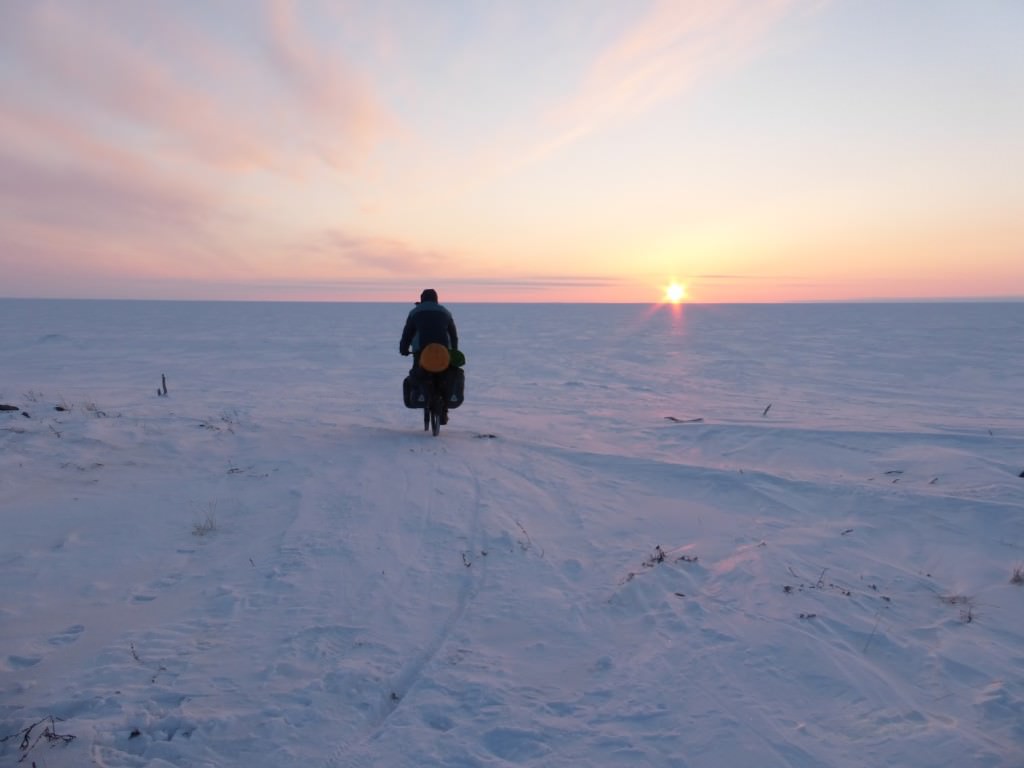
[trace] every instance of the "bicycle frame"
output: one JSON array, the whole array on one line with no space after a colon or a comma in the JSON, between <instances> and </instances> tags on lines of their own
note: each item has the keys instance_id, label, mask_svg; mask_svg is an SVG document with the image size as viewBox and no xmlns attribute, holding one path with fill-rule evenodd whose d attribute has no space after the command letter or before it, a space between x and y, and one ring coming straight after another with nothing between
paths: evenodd
<instances>
[{"instance_id":1,"label":"bicycle frame","mask_svg":"<svg viewBox=\"0 0 1024 768\"><path fill-rule=\"evenodd\" d=\"M424 413L424 431L431 431L433 436L438 436L445 408L443 381L441 374L431 374L421 380L420 385L426 397L426 402L423 409Z\"/></svg>"}]
</instances>

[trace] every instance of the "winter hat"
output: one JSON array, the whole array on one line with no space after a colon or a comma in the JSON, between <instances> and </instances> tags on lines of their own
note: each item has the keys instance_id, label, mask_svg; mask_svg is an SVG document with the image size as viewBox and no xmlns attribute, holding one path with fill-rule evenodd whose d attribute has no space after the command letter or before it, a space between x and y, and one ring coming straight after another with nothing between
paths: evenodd
<instances>
[{"instance_id":1,"label":"winter hat","mask_svg":"<svg viewBox=\"0 0 1024 768\"><path fill-rule=\"evenodd\" d=\"M420 301L423 302L438 302L438 296L436 290L432 289L426 289L421 292Z\"/></svg>"}]
</instances>

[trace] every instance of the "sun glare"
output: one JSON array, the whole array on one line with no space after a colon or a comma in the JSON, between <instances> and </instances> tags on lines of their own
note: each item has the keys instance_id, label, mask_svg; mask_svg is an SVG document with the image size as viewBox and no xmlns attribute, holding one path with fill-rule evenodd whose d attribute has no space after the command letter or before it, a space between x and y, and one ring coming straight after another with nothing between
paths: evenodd
<instances>
[{"instance_id":1,"label":"sun glare","mask_svg":"<svg viewBox=\"0 0 1024 768\"><path fill-rule=\"evenodd\" d=\"M685 286L676 282L672 282L665 288L665 300L670 303L674 304L678 304L685 300L687 295Z\"/></svg>"}]
</instances>

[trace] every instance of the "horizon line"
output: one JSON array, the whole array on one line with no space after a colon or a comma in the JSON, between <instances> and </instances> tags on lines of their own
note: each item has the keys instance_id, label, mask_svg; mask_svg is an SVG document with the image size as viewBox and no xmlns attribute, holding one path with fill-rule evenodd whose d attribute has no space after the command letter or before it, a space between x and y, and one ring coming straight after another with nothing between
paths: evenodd
<instances>
[{"instance_id":1,"label":"horizon line","mask_svg":"<svg viewBox=\"0 0 1024 768\"><path fill-rule=\"evenodd\" d=\"M1024 295L1005 296L893 297L871 297L840 299L802 299L771 301L709 301L687 300L674 304L663 300L646 302L638 301L620 301L492 300L448 301L441 304L512 304L535 305L575 305L668 306L683 307L692 306L787 305L818 304L931 304L954 303L1015 303L1024 302ZM412 304L417 302L407 299L252 299L230 298L164 298L0 296L0 301L162 302L167 303L239 303L320 304Z\"/></svg>"}]
</instances>

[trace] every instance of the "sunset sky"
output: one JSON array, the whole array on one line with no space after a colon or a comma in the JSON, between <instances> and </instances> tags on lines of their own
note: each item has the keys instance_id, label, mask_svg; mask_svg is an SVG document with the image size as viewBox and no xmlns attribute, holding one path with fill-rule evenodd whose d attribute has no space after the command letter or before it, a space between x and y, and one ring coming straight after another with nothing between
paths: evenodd
<instances>
[{"instance_id":1,"label":"sunset sky","mask_svg":"<svg viewBox=\"0 0 1024 768\"><path fill-rule=\"evenodd\" d=\"M406 301L432 285L445 301L658 301L675 280L693 301L722 302L961 297L1024 297L1024 6L1022 0L477 0L212 0L205 2L109 0L0 0L0 297L37 297Z\"/></svg>"}]
</instances>

